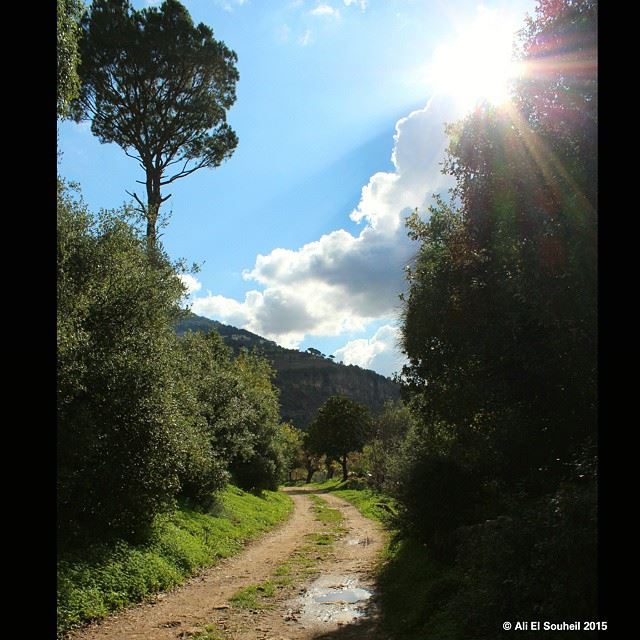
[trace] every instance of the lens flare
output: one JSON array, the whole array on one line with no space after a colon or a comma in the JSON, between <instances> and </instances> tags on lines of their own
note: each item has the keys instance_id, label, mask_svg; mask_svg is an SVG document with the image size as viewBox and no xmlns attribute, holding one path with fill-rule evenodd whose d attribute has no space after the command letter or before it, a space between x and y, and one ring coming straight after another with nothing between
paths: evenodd
<instances>
[{"instance_id":1,"label":"lens flare","mask_svg":"<svg viewBox=\"0 0 640 640\"><path fill-rule=\"evenodd\" d=\"M512 55L515 28L506 17L495 11L484 10L474 22L459 29L455 39L436 48L428 72L428 80L433 89L437 92L451 95L462 106L466 109L473 107L478 101L486 100L497 106L508 101L510 81L517 77L518 69Z\"/></svg>"}]
</instances>

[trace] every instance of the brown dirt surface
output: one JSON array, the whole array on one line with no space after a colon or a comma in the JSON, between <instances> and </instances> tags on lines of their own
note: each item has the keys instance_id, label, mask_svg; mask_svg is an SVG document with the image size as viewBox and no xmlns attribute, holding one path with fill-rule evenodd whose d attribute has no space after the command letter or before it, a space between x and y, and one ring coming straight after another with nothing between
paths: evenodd
<instances>
[{"instance_id":1,"label":"brown dirt surface","mask_svg":"<svg viewBox=\"0 0 640 640\"><path fill-rule=\"evenodd\" d=\"M287 521L261 538L249 544L237 555L222 561L173 591L160 595L153 601L130 608L101 622L70 634L68 640L174 640L182 638L240 640L254 640L367 639L376 637L375 596L361 622L350 624L329 623L305 619L297 615L296 605L312 580L310 574L277 591L264 608L252 609L235 608L228 600L241 589L273 579L274 572L304 545L305 535L322 533L328 527L315 518L308 491L292 488L284 488L294 501L294 511ZM356 508L336 496L323 492L322 499L343 514L343 535L325 553L314 556L313 576L346 576L357 579L360 586L374 590L374 572L385 535L379 525L361 515ZM211 624L217 630L209 635L203 629Z\"/></svg>"}]
</instances>

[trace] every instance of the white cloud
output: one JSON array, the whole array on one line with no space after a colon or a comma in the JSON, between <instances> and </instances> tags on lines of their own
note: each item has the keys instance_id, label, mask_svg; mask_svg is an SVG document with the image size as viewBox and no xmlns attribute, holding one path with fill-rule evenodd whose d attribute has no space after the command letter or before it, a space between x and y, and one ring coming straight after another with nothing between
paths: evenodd
<instances>
[{"instance_id":1,"label":"white cloud","mask_svg":"<svg viewBox=\"0 0 640 640\"><path fill-rule=\"evenodd\" d=\"M207 297L198 297L194 298L190 309L196 314L211 318L217 319L221 321L241 328L247 325L251 319L251 306L248 294L244 303L219 295L214 295L209 291Z\"/></svg>"},{"instance_id":2,"label":"white cloud","mask_svg":"<svg viewBox=\"0 0 640 640\"><path fill-rule=\"evenodd\" d=\"M404 268L412 259L417 247L408 238L403 220L416 207L424 211L434 192L443 191L451 184L451 178L441 175L439 166L447 143L443 124L456 118L449 100L434 99L422 108L397 121L392 156L394 171L375 173L363 188L359 203L350 215L353 220L364 226L358 235L354 235L343 229L335 230L296 250L276 248L267 255L258 255L253 268L242 273L245 280L256 283L262 290L249 291L242 302L211 294L193 300L194 312L242 327L290 347L296 346L307 336L335 336L347 331L363 331L374 320L391 320L397 317L400 293L405 290ZM377 339L366 347L357 341L348 350L350 359L366 353L385 366L382 352L370 354L381 346L385 334L380 334Z\"/></svg>"},{"instance_id":3,"label":"white cloud","mask_svg":"<svg viewBox=\"0 0 640 640\"><path fill-rule=\"evenodd\" d=\"M366 9L367 4L367 0L343 0L345 6L350 7L348 6L354 5L359 6L361 10L363 13Z\"/></svg>"},{"instance_id":4,"label":"white cloud","mask_svg":"<svg viewBox=\"0 0 640 640\"><path fill-rule=\"evenodd\" d=\"M340 11L332 6L325 4L320 4L313 9L310 13L315 16L327 16L332 17L337 19L340 18Z\"/></svg>"},{"instance_id":5,"label":"white cloud","mask_svg":"<svg viewBox=\"0 0 640 640\"><path fill-rule=\"evenodd\" d=\"M368 369L373 369L382 374L388 376L400 371L402 366L406 361L399 349L400 332L398 328L392 325L384 325L378 329L370 339L360 339L349 341L345 346L338 349L334 353L336 361L342 361L346 364L353 364Z\"/></svg>"},{"instance_id":6,"label":"white cloud","mask_svg":"<svg viewBox=\"0 0 640 640\"><path fill-rule=\"evenodd\" d=\"M191 295L202 288L202 284L198 280L197 278L189 274L180 274L179 277L183 284L187 290L187 296Z\"/></svg>"}]
</instances>

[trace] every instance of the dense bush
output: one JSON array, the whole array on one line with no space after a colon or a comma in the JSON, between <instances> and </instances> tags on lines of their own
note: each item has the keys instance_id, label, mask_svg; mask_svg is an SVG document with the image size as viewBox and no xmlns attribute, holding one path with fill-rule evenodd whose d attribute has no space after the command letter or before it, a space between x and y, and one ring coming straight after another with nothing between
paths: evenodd
<instances>
[{"instance_id":1,"label":"dense bush","mask_svg":"<svg viewBox=\"0 0 640 640\"><path fill-rule=\"evenodd\" d=\"M230 465L230 470L235 481L239 486L247 490L259 491L265 489L275 489L286 477L284 452L280 440L280 426L278 392L271 382L275 374L267 361L257 355L243 351L234 363L234 370L238 380L238 403L235 409L238 417L248 430L249 436L246 440L247 447L232 458Z\"/></svg>"},{"instance_id":2,"label":"dense bush","mask_svg":"<svg viewBox=\"0 0 640 640\"><path fill-rule=\"evenodd\" d=\"M62 184L58 194L58 501L60 535L65 539L90 531L100 535L134 536L145 528L157 513L169 507L178 488L183 426L174 401L173 357L175 340L171 327L183 289L174 269L167 261L152 266L134 229L118 214L105 212L93 217L82 204L74 200Z\"/></svg>"},{"instance_id":3,"label":"dense bush","mask_svg":"<svg viewBox=\"0 0 640 640\"><path fill-rule=\"evenodd\" d=\"M172 509L178 496L203 509L211 505L215 494L232 476L240 486L251 490L274 489L285 476L285 444L281 430L277 392L272 384L273 372L264 359L245 352L235 359L218 334L189 334L177 339L174 330L184 292L177 265L156 254L150 259L144 240L127 219L127 212L104 212L93 216L62 182L58 194L58 505L60 544L64 547L91 539L122 538L132 540L145 535L157 514Z\"/></svg>"},{"instance_id":4,"label":"dense bush","mask_svg":"<svg viewBox=\"0 0 640 640\"><path fill-rule=\"evenodd\" d=\"M379 491L383 488L391 470L390 463L414 422L414 418L408 407L401 400L387 401L378 415L374 416L371 433L371 440L364 446L360 464L361 468L366 473L372 487Z\"/></svg>"}]
</instances>

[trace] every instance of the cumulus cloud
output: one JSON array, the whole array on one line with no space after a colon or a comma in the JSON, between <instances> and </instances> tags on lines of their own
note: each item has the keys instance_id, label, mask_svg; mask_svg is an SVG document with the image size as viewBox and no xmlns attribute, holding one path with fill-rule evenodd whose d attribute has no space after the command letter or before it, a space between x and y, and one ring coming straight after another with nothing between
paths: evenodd
<instances>
[{"instance_id":1,"label":"cumulus cloud","mask_svg":"<svg viewBox=\"0 0 640 640\"><path fill-rule=\"evenodd\" d=\"M337 9L327 4L320 4L314 8L310 13L315 16L326 16L336 18L336 19L340 17L340 11Z\"/></svg>"},{"instance_id":2,"label":"cumulus cloud","mask_svg":"<svg viewBox=\"0 0 640 640\"><path fill-rule=\"evenodd\" d=\"M192 275L188 274L180 274L179 277L183 284L187 290L186 296L190 296L201 289L202 285L197 278Z\"/></svg>"},{"instance_id":3,"label":"cumulus cloud","mask_svg":"<svg viewBox=\"0 0 640 640\"><path fill-rule=\"evenodd\" d=\"M352 364L368 369L373 369L382 374L388 376L400 371L406 360L399 351L400 330L394 325L384 325L378 329L370 339L359 339L350 341L343 347L336 350L334 354L337 361L342 361L346 364Z\"/></svg>"},{"instance_id":4,"label":"cumulus cloud","mask_svg":"<svg viewBox=\"0 0 640 640\"><path fill-rule=\"evenodd\" d=\"M295 347L307 336L335 336L347 331L362 331L374 320L391 320L396 317L399 304L398 295L405 290L404 268L412 260L416 247L407 237L404 219L415 207L424 210L434 192L444 191L452 180L439 172L447 142L443 125L457 117L450 102L443 99L433 99L424 107L397 121L391 159L395 170L374 174L362 189L360 201L349 217L363 226L357 236L339 228L296 250L277 247L267 255L258 255L253 267L243 273L245 279L260 286L262 290L249 291L242 302L211 294L193 299L194 312L242 327L290 347ZM356 341L344 347L355 364L357 353L370 355L373 362L382 362L384 352L372 353L388 343L389 334L379 330L376 339L369 345Z\"/></svg>"}]
</instances>

